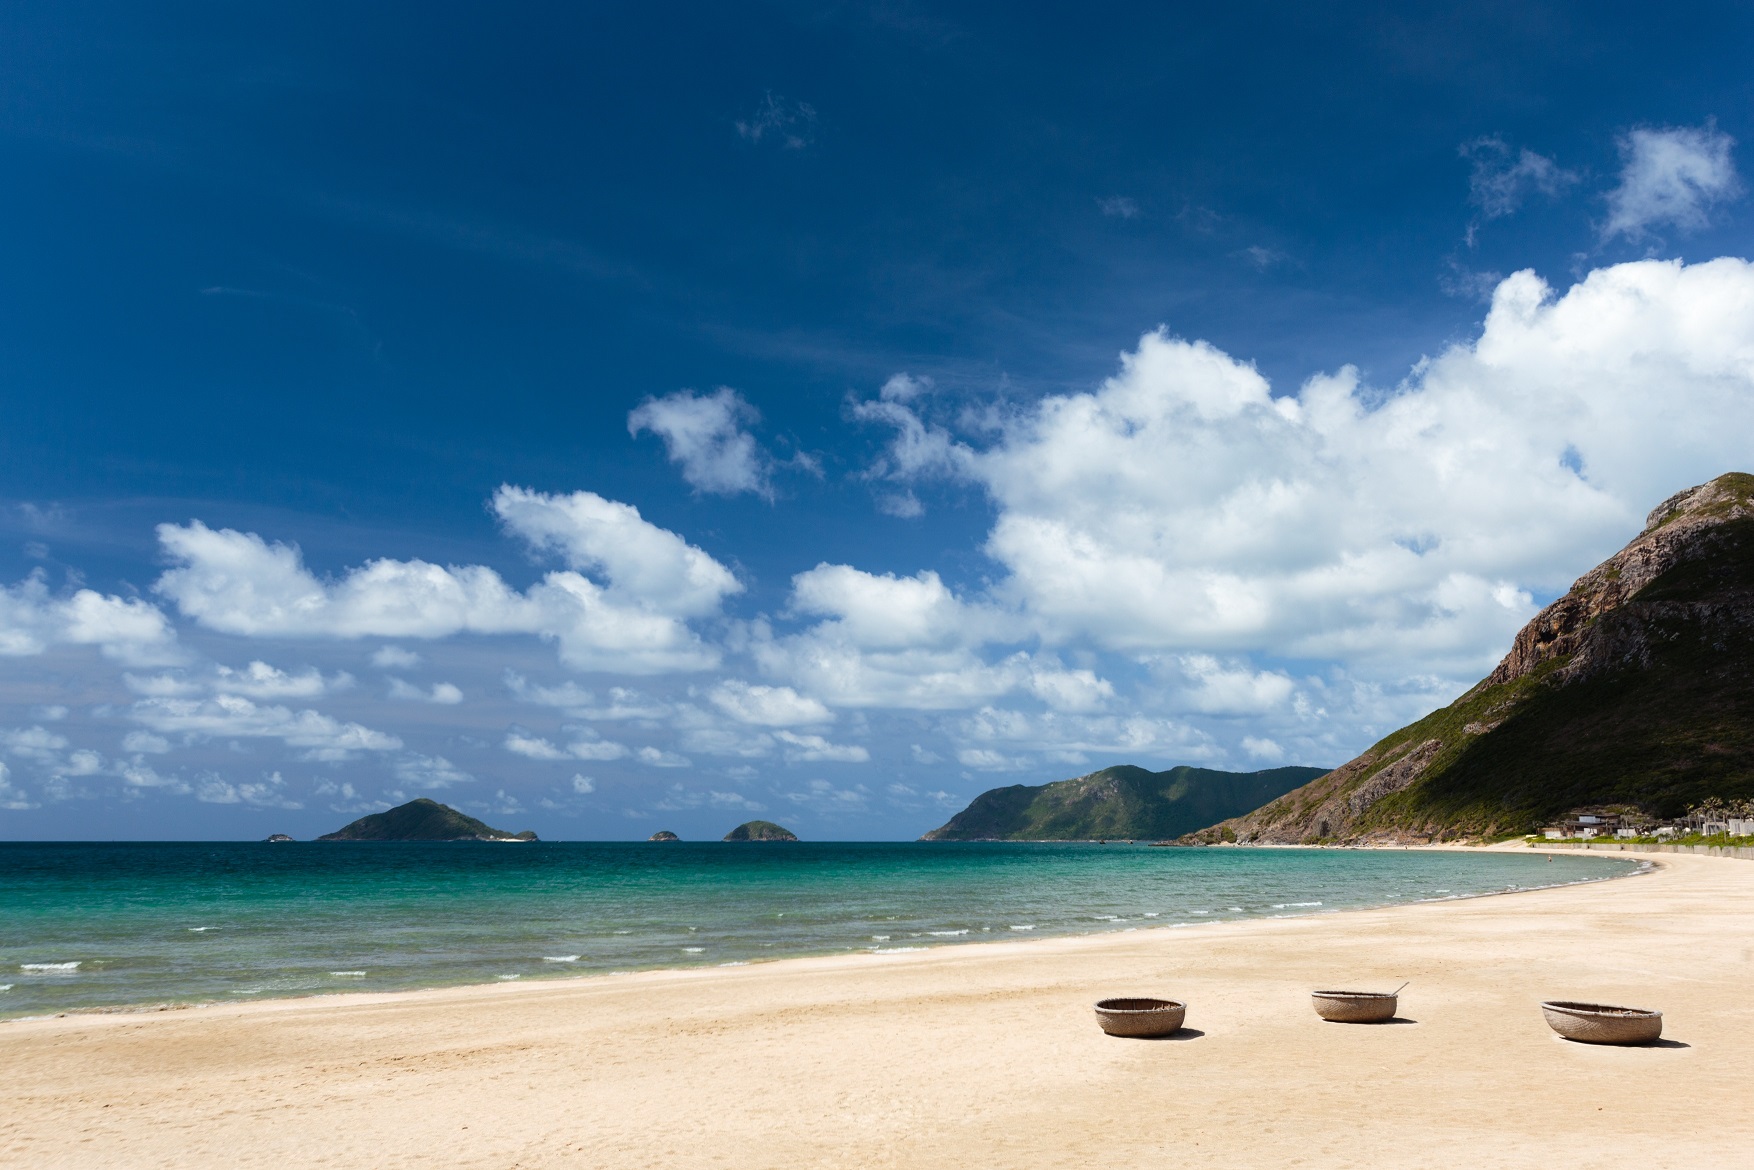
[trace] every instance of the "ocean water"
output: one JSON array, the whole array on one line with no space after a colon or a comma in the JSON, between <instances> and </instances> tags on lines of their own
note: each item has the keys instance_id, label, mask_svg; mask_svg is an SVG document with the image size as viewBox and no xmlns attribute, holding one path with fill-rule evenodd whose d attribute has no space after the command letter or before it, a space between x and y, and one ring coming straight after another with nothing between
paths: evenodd
<instances>
[{"instance_id":1,"label":"ocean water","mask_svg":"<svg viewBox=\"0 0 1754 1170\"><path fill-rule=\"evenodd\" d=\"M1633 863L1605 857L1398 851L1173 849L1121 845L869 843L767 845L606 843L468 844L188 843L0 844L0 1019L121 1005L218 1002L363 990L391 990L644 969L744 964L791 956L865 951L881 955L957 943L1153 928L1197 929L1204 923L1343 910L1607 878L1629 872Z\"/></svg>"}]
</instances>

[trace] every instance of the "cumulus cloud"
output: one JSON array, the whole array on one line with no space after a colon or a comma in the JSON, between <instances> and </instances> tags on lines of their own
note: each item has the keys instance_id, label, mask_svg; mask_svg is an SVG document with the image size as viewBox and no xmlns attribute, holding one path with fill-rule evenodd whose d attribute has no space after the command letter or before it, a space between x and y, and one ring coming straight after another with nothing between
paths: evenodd
<instances>
[{"instance_id":1,"label":"cumulus cloud","mask_svg":"<svg viewBox=\"0 0 1754 1170\"><path fill-rule=\"evenodd\" d=\"M864 763L871 759L868 750L862 746L831 743L823 736L812 734L802 734L782 730L774 732L775 738L790 746L785 753L787 759L794 762L831 762Z\"/></svg>"},{"instance_id":2,"label":"cumulus cloud","mask_svg":"<svg viewBox=\"0 0 1754 1170\"><path fill-rule=\"evenodd\" d=\"M826 705L815 699L801 695L790 687L753 684L737 679L727 679L712 689L707 696L716 707L741 723L775 727L782 727L827 722L834 718Z\"/></svg>"},{"instance_id":3,"label":"cumulus cloud","mask_svg":"<svg viewBox=\"0 0 1754 1170\"><path fill-rule=\"evenodd\" d=\"M210 529L200 522L159 525L160 545L176 564L153 586L186 616L215 631L246 636L353 638L371 636L438 638L459 634L532 634L557 642L562 660L576 668L644 673L706 669L719 658L685 623L715 611L721 598L741 588L730 571L674 534L643 521L636 509L587 492L555 497L508 486L497 491L492 505L507 529L539 550L561 555L569 565L521 593L486 566L440 566L421 561L374 560L329 582L308 571L296 546L268 542L254 533Z\"/></svg>"},{"instance_id":4,"label":"cumulus cloud","mask_svg":"<svg viewBox=\"0 0 1754 1170\"><path fill-rule=\"evenodd\" d=\"M241 694L254 699L293 698L315 698L334 690L347 688L353 684L352 677L343 672L327 679L312 667L295 674L275 668L257 659L241 670L220 665L215 668L214 690L221 693Z\"/></svg>"},{"instance_id":5,"label":"cumulus cloud","mask_svg":"<svg viewBox=\"0 0 1754 1170\"><path fill-rule=\"evenodd\" d=\"M146 698L132 705L130 716L153 732L224 738L264 738L280 740L290 746L305 749L306 758L322 760L346 760L362 752L387 752L402 748L400 738L308 709L296 711L281 705L259 705L239 695L219 695L208 699Z\"/></svg>"},{"instance_id":6,"label":"cumulus cloud","mask_svg":"<svg viewBox=\"0 0 1754 1170\"><path fill-rule=\"evenodd\" d=\"M155 665L179 661L183 656L177 646L175 633L162 612L148 602L80 589L61 597L50 592L44 572L37 570L16 585L0 587L0 657L34 657L57 645L96 646L104 656L128 664Z\"/></svg>"},{"instance_id":7,"label":"cumulus cloud","mask_svg":"<svg viewBox=\"0 0 1754 1170\"><path fill-rule=\"evenodd\" d=\"M729 495L747 492L771 499L771 460L745 427L759 420L759 413L732 388L722 387L708 395L682 391L663 397L649 398L627 416L629 433L636 436L648 430L663 440L669 460L680 466L684 480L700 492Z\"/></svg>"},{"instance_id":8,"label":"cumulus cloud","mask_svg":"<svg viewBox=\"0 0 1754 1170\"><path fill-rule=\"evenodd\" d=\"M1535 607L1535 593L1552 593L1636 532L1647 508L1677 488L1745 465L1754 410L1754 266L1734 258L1700 265L1646 261L1597 270L1560 297L1529 271L1499 285L1479 339L1450 347L1390 390L1371 389L1350 369L1310 379L1296 394L1276 397L1258 371L1207 344L1148 333L1107 382L1091 392L1050 396L1008 417L1000 439L963 457L968 473L985 487L999 512L985 549L1007 572L984 599L1052 644L1085 642L1107 650L1344 660L1363 668L1471 677L1487 667Z\"/></svg>"},{"instance_id":9,"label":"cumulus cloud","mask_svg":"<svg viewBox=\"0 0 1754 1170\"><path fill-rule=\"evenodd\" d=\"M1732 156L1735 140L1709 123L1699 127L1639 128L1630 131L1618 141L1623 163L1618 185L1608 194L1608 217L1602 228L1603 239L1623 236L1633 240L1643 239L1652 229L1666 226L1690 232L1708 226L1710 209L1743 193Z\"/></svg>"},{"instance_id":10,"label":"cumulus cloud","mask_svg":"<svg viewBox=\"0 0 1754 1170\"><path fill-rule=\"evenodd\" d=\"M0 809L20 811L38 807L37 802L32 801L23 790L11 782L9 769L4 762L0 762Z\"/></svg>"},{"instance_id":11,"label":"cumulus cloud","mask_svg":"<svg viewBox=\"0 0 1754 1170\"><path fill-rule=\"evenodd\" d=\"M429 689L424 689L392 676L389 680L388 694L392 699L422 702L444 705L454 705L462 702L463 694L460 688L448 682L434 683Z\"/></svg>"},{"instance_id":12,"label":"cumulus cloud","mask_svg":"<svg viewBox=\"0 0 1754 1170\"><path fill-rule=\"evenodd\" d=\"M412 787L424 789L439 789L473 781L474 777L442 756L430 756L417 753L408 753L394 760L391 767L392 775L399 781Z\"/></svg>"},{"instance_id":13,"label":"cumulus cloud","mask_svg":"<svg viewBox=\"0 0 1754 1170\"><path fill-rule=\"evenodd\" d=\"M863 813L868 807L870 792L863 784L850 787L839 787L826 780L816 779L808 782L803 790L785 793L785 798L792 804L806 808L816 813L829 815Z\"/></svg>"},{"instance_id":14,"label":"cumulus cloud","mask_svg":"<svg viewBox=\"0 0 1754 1170\"><path fill-rule=\"evenodd\" d=\"M370 660L373 665L381 669L411 669L419 665L423 660L419 654L394 645L386 645L375 651L371 656Z\"/></svg>"},{"instance_id":15,"label":"cumulus cloud","mask_svg":"<svg viewBox=\"0 0 1754 1170\"><path fill-rule=\"evenodd\" d=\"M503 742L504 749L531 759L544 760L587 760L604 761L624 758L630 754L626 745L591 736L582 736L565 747L558 747L547 739L514 730L508 733Z\"/></svg>"},{"instance_id":16,"label":"cumulus cloud","mask_svg":"<svg viewBox=\"0 0 1754 1170\"><path fill-rule=\"evenodd\" d=\"M302 803L291 799L285 794L285 782L279 772L273 772L260 781L232 782L215 773L207 773L195 783L194 792L196 799L206 803L233 804L244 803L259 807L271 807L293 810L303 808Z\"/></svg>"}]
</instances>

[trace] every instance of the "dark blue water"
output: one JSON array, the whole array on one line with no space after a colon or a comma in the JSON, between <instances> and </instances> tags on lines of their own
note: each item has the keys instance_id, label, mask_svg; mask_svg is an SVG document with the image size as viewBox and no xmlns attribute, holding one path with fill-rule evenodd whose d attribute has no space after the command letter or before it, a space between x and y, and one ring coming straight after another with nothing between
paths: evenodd
<instances>
[{"instance_id":1,"label":"dark blue water","mask_svg":"<svg viewBox=\"0 0 1754 1170\"><path fill-rule=\"evenodd\" d=\"M387 990L664 967L717 965L862 950L884 953L951 943L1173 926L1364 907L1603 878L1627 872L1631 863L1609 858L1437 852L1151 848L1078 844L371 844L0 844L0 1018L110 1005L222 1001L355 990Z\"/></svg>"}]
</instances>

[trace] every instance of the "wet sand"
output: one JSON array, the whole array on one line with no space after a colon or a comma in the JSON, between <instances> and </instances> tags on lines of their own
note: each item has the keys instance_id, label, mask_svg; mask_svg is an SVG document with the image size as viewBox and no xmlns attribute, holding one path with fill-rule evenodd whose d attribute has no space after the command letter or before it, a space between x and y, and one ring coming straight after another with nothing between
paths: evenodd
<instances>
[{"instance_id":1,"label":"wet sand","mask_svg":"<svg viewBox=\"0 0 1754 1170\"><path fill-rule=\"evenodd\" d=\"M141 1015L76 1016L0 1024L0 1059L10 1075L0 1116L0 1165L23 1167L957 1167L1221 1166L1256 1167L1737 1166L1754 1154L1754 862L1656 854L1658 872L1622 880L1486 898L1289 919L551 982L256 1003ZM1605 1001L1666 1011L1663 1044L1629 1049L1577 1045L1554 1038L1536 1007L1544 997ZM1190 1002L1186 1032L1159 1042L1107 1038L1092 1023L1090 1002L1115 994L1163 994ZM1408 979L1399 1022L1373 1026L1322 1023L1308 1005L1313 987L1389 990Z\"/></svg>"}]
</instances>

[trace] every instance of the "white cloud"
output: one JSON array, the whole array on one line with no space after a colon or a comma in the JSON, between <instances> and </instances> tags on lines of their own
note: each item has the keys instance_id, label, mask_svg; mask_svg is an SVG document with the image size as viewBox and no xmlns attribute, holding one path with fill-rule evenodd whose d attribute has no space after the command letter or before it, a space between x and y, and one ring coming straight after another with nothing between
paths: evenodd
<instances>
[{"instance_id":1,"label":"white cloud","mask_svg":"<svg viewBox=\"0 0 1754 1170\"><path fill-rule=\"evenodd\" d=\"M171 748L169 741L163 737L149 732L133 731L126 734L121 741L123 750L130 753L139 754L143 753L160 754L169 752Z\"/></svg>"},{"instance_id":2,"label":"white cloud","mask_svg":"<svg viewBox=\"0 0 1754 1170\"><path fill-rule=\"evenodd\" d=\"M37 763L51 765L59 761L61 753L70 746L67 737L48 731L39 725L27 728L0 729L0 752Z\"/></svg>"},{"instance_id":3,"label":"white cloud","mask_svg":"<svg viewBox=\"0 0 1754 1170\"><path fill-rule=\"evenodd\" d=\"M601 761L623 758L629 755L629 750L622 744L588 736L582 737L563 749L544 738L513 731L507 734L502 746L508 750L532 759L545 760L570 760L575 759Z\"/></svg>"},{"instance_id":4,"label":"white cloud","mask_svg":"<svg viewBox=\"0 0 1754 1170\"><path fill-rule=\"evenodd\" d=\"M37 803L30 800L23 790L11 783L9 770L5 762L0 762L0 809L18 811L26 810L38 807Z\"/></svg>"},{"instance_id":5,"label":"white cloud","mask_svg":"<svg viewBox=\"0 0 1754 1170\"><path fill-rule=\"evenodd\" d=\"M795 762L830 762L863 763L868 762L870 757L867 749L862 746L831 743L822 736L813 734L801 734L782 730L774 732L775 738L791 746L785 753L788 760Z\"/></svg>"},{"instance_id":6,"label":"white cloud","mask_svg":"<svg viewBox=\"0 0 1754 1170\"><path fill-rule=\"evenodd\" d=\"M1711 207L1741 195L1742 187L1732 156L1735 140L1708 123L1700 127L1638 128L1621 137L1619 145L1623 163L1618 186L1608 194L1609 216L1602 229L1604 239L1620 235L1638 241L1653 228L1667 226L1690 231L1707 226Z\"/></svg>"},{"instance_id":7,"label":"white cloud","mask_svg":"<svg viewBox=\"0 0 1754 1170\"><path fill-rule=\"evenodd\" d=\"M474 777L441 756L428 756L417 753L410 753L395 760L392 765L392 774L400 781L413 787L425 789L441 789L457 784L473 782Z\"/></svg>"},{"instance_id":8,"label":"white cloud","mask_svg":"<svg viewBox=\"0 0 1754 1170\"><path fill-rule=\"evenodd\" d=\"M503 746L509 751L533 759L554 761L572 758L570 754L557 747L545 738L525 735L515 732L507 733Z\"/></svg>"},{"instance_id":9,"label":"white cloud","mask_svg":"<svg viewBox=\"0 0 1754 1170\"><path fill-rule=\"evenodd\" d=\"M1285 752L1281 745L1269 738L1250 736L1244 736L1241 745L1246 754L1257 760L1268 762L1277 762L1285 758Z\"/></svg>"},{"instance_id":10,"label":"white cloud","mask_svg":"<svg viewBox=\"0 0 1754 1170\"><path fill-rule=\"evenodd\" d=\"M659 398L649 398L628 415L628 430L634 436L648 430L661 438L670 461L680 466L684 480L700 492L729 495L747 492L770 499L771 461L745 426L759 420L759 413L732 388L721 387L713 393L700 395L685 390Z\"/></svg>"},{"instance_id":11,"label":"white cloud","mask_svg":"<svg viewBox=\"0 0 1754 1170\"><path fill-rule=\"evenodd\" d=\"M1459 152L1473 163L1470 178L1470 201L1478 210L1482 221L1513 215L1532 192L1554 198L1579 181L1579 174L1560 167L1554 160L1525 148L1515 151L1498 136L1479 139L1464 145Z\"/></svg>"},{"instance_id":12,"label":"white cloud","mask_svg":"<svg viewBox=\"0 0 1754 1170\"><path fill-rule=\"evenodd\" d=\"M353 684L352 677L342 672L328 679L312 667L296 675L275 668L257 659L239 671L219 664L216 668L212 689L217 692L239 694L255 699L296 698L312 698L322 696L331 690L345 689Z\"/></svg>"},{"instance_id":13,"label":"white cloud","mask_svg":"<svg viewBox=\"0 0 1754 1170\"><path fill-rule=\"evenodd\" d=\"M1178 677L1180 684L1177 696L1181 709L1208 714L1238 716L1260 715L1286 707L1297 685L1288 675L1278 671L1258 671L1241 662L1222 662L1210 654L1177 655L1172 662L1161 664Z\"/></svg>"},{"instance_id":14,"label":"white cloud","mask_svg":"<svg viewBox=\"0 0 1754 1170\"><path fill-rule=\"evenodd\" d=\"M639 720L644 721L657 720L670 714L672 709L668 704L647 697L637 690L625 687L612 687L607 690L608 703L599 703L594 693L569 680L554 686L532 684L518 672L507 670L504 675L506 686L520 701L555 708L576 719L607 721Z\"/></svg>"},{"instance_id":15,"label":"white cloud","mask_svg":"<svg viewBox=\"0 0 1754 1170\"><path fill-rule=\"evenodd\" d=\"M244 803L260 807L273 807L291 810L303 808L302 803L290 799L284 792L284 780L279 772L274 772L259 782L230 782L215 773L207 773L195 784L194 793L197 800L209 803L233 804Z\"/></svg>"},{"instance_id":16,"label":"white cloud","mask_svg":"<svg viewBox=\"0 0 1754 1170\"><path fill-rule=\"evenodd\" d=\"M323 760L345 760L363 751L380 752L401 749L402 741L395 736L351 722L344 722L310 709L294 711L286 706L257 704L242 696L220 695L209 699L147 698L132 705L131 717L154 732L228 738L271 738L305 750L307 758Z\"/></svg>"},{"instance_id":17,"label":"white cloud","mask_svg":"<svg viewBox=\"0 0 1754 1170\"><path fill-rule=\"evenodd\" d=\"M676 768L691 767L692 763L687 757L652 746L641 747L633 756L640 763L659 768Z\"/></svg>"},{"instance_id":18,"label":"white cloud","mask_svg":"<svg viewBox=\"0 0 1754 1170\"><path fill-rule=\"evenodd\" d=\"M790 687L753 684L737 679L726 679L708 692L707 698L723 712L742 723L774 727L805 725L831 721L834 715L818 700L801 695Z\"/></svg>"},{"instance_id":19,"label":"white cloud","mask_svg":"<svg viewBox=\"0 0 1754 1170\"><path fill-rule=\"evenodd\" d=\"M423 660L421 654L393 645L387 645L380 648L372 654L370 660L373 665L381 669L411 669L419 665Z\"/></svg>"},{"instance_id":20,"label":"white cloud","mask_svg":"<svg viewBox=\"0 0 1754 1170\"><path fill-rule=\"evenodd\" d=\"M508 531L528 542L534 549L558 554L571 569L597 573L606 579L603 595L609 605L679 617L701 617L715 614L724 598L742 590L730 570L674 533L645 521L635 507L583 491L562 495L551 495L503 485L493 496L492 507Z\"/></svg>"},{"instance_id":21,"label":"white cloud","mask_svg":"<svg viewBox=\"0 0 1754 1170\"><path fill-rule=\"evenodd\" d=\"M1098 197L1095 202L1101 214L1110 218L1132 219L1137 218L1141 213L1138 202L1133 197L1123 196Z\"/></svg>"},{"instance_id":22,"label":"white cloud","mask_svg":"<svg viewBox=\"0 0 1754 1170\"><path fill-rule=\"evenodd\" d=\"M391 677L389 681L388 696L394 699L400 700L424 702L443 705L454 705L462 702L463 694L459 687L447 682L439 682L424 690L399 678Z\"/></svg>"},{"instance_id":23,"label":"white cloud","mask_svg":"<svg viewBox=\"0 0 1754 1170\"><path fill-rule=\"evenodd\" d=\"M580 774L575 774L571 781L572 790L579 794L592 794L595 790L595 782L593 778Z\"/></svg>"},{"instance_id":24,"label":"white cloud","mask_svg":"<svg viewBox=\"0 0 1754 1170\"><path fill-rule=\"evenodd\" d=\"M825 780L817 779L809 781L803 790L785 793L785 798L792 803L815 812L829 815L862 813L868 809L869 791L863 784L847 788L838 787Z\"/></svg>"},{"instance_id":25,"label":"white cloud","mask_svg":"<svg viewBox=\"0 0 1754 1170\"><path fill-rule=\"evenodd\" d=\"M997 441L965 462L999 509L986 549L1009 572L972 611L994 608L1052 644L1083 643L1110 650L1229 655L1264 653L1463 679L1485 670L1535 608L1533 594L1558 590L1637 531L1646 508L1678 488L1745 465L1754 424L1754 265L1727 258L1700 265L1647 261L1598 270L1558 298L1530 272L1501 283L1478 341L1452 346L1388 393L1363 386L1352 369L1310 379L1295 396L1275 398L1257 371L1208 345L1150 333L1097 391L1050 396L1011 415ZM886 630L897 644L942 645L957 613L922 579L912 587L935 602L870 607L871 643ZM819 650L814 660L794 652L790 678L827 677L800 688L834 703L828 683L851 666Z\"/></svg>"},{"instance_id":26,"label":"white cloud","mask_svg":"<svg viewBox=\"0 0 1754 1170\"><path fill-rule=\"evenodd\" d=\"M496 492L492 505L507 528L539 550L561 553L572 569L550 573L524 593L513 589L492 569L482 566L444 567L421 561L374 560L327 583L308 571L297 548L233 530L213 530L200 523L158 526L161 545L179 565L163 574L153 587L187 616L216 631L245 636L340 637L386 636L436 638L460 634L532 634L557 641L562 660L576 668L645 673L709 668L719 657L686 626L686 619L715 613L720 599L741 588L727 569L674 534L641 520L637 509L585 492L553 497L507 486ZM600 584L578 570L598 571L606 581Z\"/></svg>"},{"instance_id":27,"label":"white cloud","mask_svg":"<svg viewBox=\"0 0 1754 1170\"><path fill-rule=\"evenodd\" d=\"M180 661L183 656L177 645L175 632L161 611L146 601L102 594L90 589L79 589L64 597L50 593L44 572L36 570L15 586L0 587L0 657L37 656L58 645L95 645L105 656L128 664L151 665Z\"/></svg>"}]
</instances>

